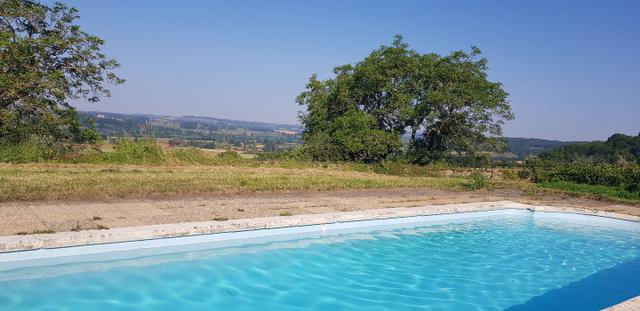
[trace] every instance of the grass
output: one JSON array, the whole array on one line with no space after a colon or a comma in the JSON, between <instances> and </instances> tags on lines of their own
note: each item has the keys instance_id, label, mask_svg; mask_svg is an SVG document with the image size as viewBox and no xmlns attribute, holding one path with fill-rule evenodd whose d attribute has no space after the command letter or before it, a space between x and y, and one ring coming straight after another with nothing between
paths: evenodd
<instances>
[{"instance_id":1,"label":"grass","mask_svg":"<svg viewBox=\"0 0 640 311\"><path fill-rule=\"evenodd\" d=\"M640 193L627 191L622 188L597 185L578 184L570 182L560 181L562 182L551 182L538 184L540 187L548 189L560 190L571 195L589 197L597 199L601 199L626 203L640 203Z\"/></svg>"},{"instance_id":2,"label":"grass","mask_svg":"<svg viewBox=\"0 0 640 311\"><path fill-rule=\"evenodd\" d=\"M227 165L217 166L195 165L172 166L166 165L121 165L97 164L34 163L28 164L0 164L0 201L71 200L117 198L141 198L153 196L182 195L229 194L262 192L279 192L411 187L425 187L447 189L463 189L469 179L453 177L410 177L387 175L352 171L344 168L317 168L313 166L305 168L286 168L274 166L233 166Z\"/></svg>"},{"instance_id":3,"label":"grass","mask_svg":"<svg viewBox=\"0 0 640 311\"><path fill-rule=\"evenodd\" d=\"M61 163L51 162L22 164L0 163L0 201L84 200L119 198L140 198L178 196L219 195L265 192L288 192L388 188L424 187L460 191L488 188L517 189L536 197L546 193L561 193L616 202L640 204L640 194L617 188L561 182L535 184L522 180L490 180L479 174L468 176L432 177L432 169L421 176L411 172L408 176L375 173L373 169L362 165L302 163L267 163L250 160L231 164L196 164L177 162L173 165L163 164L142 164L138 165L120 164ZM92 221L102 220L100 216L93 216Z\"/></svg>"},{"instance_id":4,"label":"grass","mask_svg":"<svg viewBox=\"0 0 640 311\"><path fill-rule=\"evenodd\" d=\"M213 153L193 148L178 148L166 149L152 140L140 140L120 139L108 153L89 149L66 157L21 164L0 163L0 201L79 200L90 200L114 198L145 198L157 196L206 195L224 195L241 193L315 191L383 188L424 187L451 190L470 190L503 188L520 190L527 195L536 197L545 193L561 193L635 204L640 204L640 194L606 186L593 186L564 182L534 184L519 178L519 172L515 170L500 170L501 179L489 178L479 171L440 165L420 166L397 162L383 162L378 164L340 163L320 163L284 158L247 159L232 151ZM34 148L21 146L24 154L30 155ZM71 229L82 230L79 225ZM97 215L92 220L102 220Z\"/></svg>"}]
</instances>

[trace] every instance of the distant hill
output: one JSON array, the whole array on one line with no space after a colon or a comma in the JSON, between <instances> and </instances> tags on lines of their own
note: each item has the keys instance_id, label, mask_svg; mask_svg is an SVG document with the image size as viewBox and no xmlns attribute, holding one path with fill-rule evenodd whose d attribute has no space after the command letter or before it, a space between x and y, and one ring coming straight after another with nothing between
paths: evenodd
<instances>
[{"instance_id":1,"label":"distant hill","mask_svg":"<svg viewBox=\"0 0 640 311\"><path fill-rule=\"evenodd\" d=\"M518 158L523 159L530 155L535 155L550 151L554 149L562 146L576 144L581 143L585 143L578 141L565 141L549 140L534 138L506 138L508 146L508 151L514 154Z\"/></svg>"},{"instance_id":2,"label":"distant hill","mask_svg":"<svg viewBox=\"0 0 640 311\"><path fill-rule=\"evenodd\" d=\"M278 150L301 143L300 136L302 129L299 125L234 120L197 116L170 116L147 114L127 114L90 111L83 113L83 117L93 119L99 133L105 137L150 137L171 139L173 143L184 145L207 147L243 147L254 144L265 145L267 150ZM508 145L509 158L524 159L527 155L543 153L565 145L581 143L531 138L506 138ZM259 150L266 150L260 146Z\"/></svg>"},{"instance_id":3,"label":"distant hill","mask_svg":"<svg viewBox=\"0 0 640 311\"><path fill-rule=\"evenodd\" d=\"M170 139L170 143L178 145L191 146L210 148L248 147L258 150L276 150L286 148L299 143L301 128L297 125L233 120L196 116L169 116L146 114L127 114L90 111L82 113L84 119L92 119L98 132L106 138L115 137L149 137Z\"/></svg>"},{"instance_id":4,"label":"distant hill","mask_svg":"<svg viewBox=\"0 0 640 311\"><path fill-rule=\"evenodd\" d=\"M633 163L640 164L640 134L637 136L630 136L622 134L614 134L605 141L598 141L562 146L553 150L540 154L541 159L562 163L603 163L614 164Z\"/></svg>"}]
</instances>

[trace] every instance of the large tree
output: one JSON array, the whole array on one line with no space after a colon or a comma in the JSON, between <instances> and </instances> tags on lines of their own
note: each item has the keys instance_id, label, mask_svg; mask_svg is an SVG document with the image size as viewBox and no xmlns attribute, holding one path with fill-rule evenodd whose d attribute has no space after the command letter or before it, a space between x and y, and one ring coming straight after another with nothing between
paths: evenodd
<instances>
[{"instance_id":1,"label":"large tree","mask_svg":"<svg viewBox=\"0 0 640 311\"><path fill-rule=\"evenodd\" d=\"M111 95L106 87L106 83L119 84L125 82L112 71L119 67L118 63L101 52L104 41L98 37L85 32L77 25L78 11L59 3L49 6L34 1L22 0L0 0L0 144L19 144L30 139L37 138L52 143L75 143L94 142L98 136L93 130L82 125L77 111L68 101L83 98L91 102L97 102L101 97Z\"/></svg>"},{"instance_id":2,"label":"large tree","mask_svg":"<svg viewBox=\"0 0 640 311\"><path fill-rule=\"evenodd\" d=\"M495 144L500 135L503 122L513 118L507 99L507 94L500 83L492 82L487 79L487 60L480 57L480 51L474 46L470 52L456 51L446 56L434 54L420 54L412 49L397 35L391 46L381 46L356 65L344 65L334 69L335 78L321 81L314 75L297 101L307 109L300 115L304 129L303 138L306 150L315 158L323 160L336 159L369 162L379 161L391 155L404 153L415 162L424 163L440 158L454 152L458 154L473 154L480 148ZM401 136L408 132L410 139L405 148L400 145Z\"/></svg>"}]
</instances>

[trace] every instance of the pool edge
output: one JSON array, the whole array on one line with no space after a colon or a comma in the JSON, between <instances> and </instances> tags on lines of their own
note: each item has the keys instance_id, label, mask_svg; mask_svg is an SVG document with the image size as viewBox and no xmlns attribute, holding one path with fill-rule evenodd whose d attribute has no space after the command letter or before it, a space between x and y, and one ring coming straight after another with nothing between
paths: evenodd
<instances>
[{"instance_id":1,"label":"pool edge","mask_svg":"<svg viewBox=\"0 0 640 311\"><path fill-rule=\"evenodd\" d=\"M604 311L627 311L640 310L640 296L635 296L637 297L634 297L624 301L617 304L601 310Z\"/></svg>"},{"instance_id":2,"label":"pool edge","mask_svg":"<svg viewBox=\"0 0 640 311\"><path fill-rule=\"evenodd\" d=\"M115 228L104 230L90 230L75 232L65 232L46 234L0 236L0 253L69 247L74 246L115 243L201 235L221 233L284 228L372 220L376 220L461 213L493 211L510 209L523 210L534 212L555 212L595 216L636 222L640 222L640 217L610 212L571 207L526 204L509 201L493 201L456 204L428 205L417 207L410 207L388 208L356 211L269 217L248 219L238 219L223 221L211 221Z\"/></svg>"}]
</instances>

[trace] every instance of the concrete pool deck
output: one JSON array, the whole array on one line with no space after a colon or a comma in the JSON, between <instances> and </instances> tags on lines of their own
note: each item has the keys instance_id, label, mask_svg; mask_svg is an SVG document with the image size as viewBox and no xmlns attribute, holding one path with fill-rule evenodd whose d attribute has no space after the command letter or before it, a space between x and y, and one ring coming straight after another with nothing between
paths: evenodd
<instances>
[{"instance_id":1,"label":"concrete pool deck","mask_svg":"<svg viewBox=\"0 0 640 311\"><path fill-rule=\"evenodd\" d=\"M47 234L31 234L4 236L0 236L0 252L10 252L41 249L47 249L83 245L112 243L198 235L264 229L269 229L337 223L370 220L450 214L456 213L492 211L511 209L528 210L534 212L558 212L597 216L629 221L640 222L640 216L616 213L603 210L596 210L584 208L526 204L508 201L496 201L494 202L478 202L458 204L428 205L416 207L402 207L327 213L226 220L190 222L144 226L125 227L102 230L85 230L74 232L63 232Z\"/></svg>"},{"instance_id":2,"label":"concrete pool deck","mask_svg":"<svg viewBox=\"0 0 640 311\"><path fill-rule=\"evenodd\" d=\"M605 309L602 310L604 311L635 311L640 310L640 296L636 296L638 297L635 297L615 305Z\"/></svg>"},{"instance_id":3,"label":"concrete pool deck","mask_svg":"<svg viewBox=\"0 0 640 311\"><path fill-rule=\"evenodd\" d=\"M247 219L288 215L299 215L357 211L388 208L397 208L481 202L509 201L534 205L574 207L640 216L640 205L628 205L560 194L535 195L512 189L503 189L467 191L455 191L427 188L391 188L389 189L368 189L310 192L258 193L199 197L187 196L172 196L164 198L152 197L144 199L123 199L68 201L0 202L0 236L24 234L49 233L98 229L132 227L218 220Z\"/></svg>"},{"instance_id":4,"label":"concrete pool deck","mask_svg":"<svg viewBox=\"0 0 640 311\"><path fill-rule=\"evenodd\" d=\"M601 217L598 222L610 223L611 219L629 221L624 225L636 228L636 223L640 223L640 216L613 212L603 209L560 206L527 204L504 200L504 201L462 203L374 209L340 212L212 221L207 221L127 227L102 230L87 230L46 234L32 234L5 236L0 236L0 257L8 267L20 267L23 263L27 265L50 264L50 260L68 260L69 256L97 256L101 259L105 253L132 252L166 251L176 245L182 245L183 240L191 240L194 245L198 243L227 241L239 244L243 240L239 237L286 236L288 231L305 232L331 232L339 228L366 227L368 223L386 224L409 223L415 219L432 218L454 219L479 216L464 216L465 213L472 215L493 215L534 213L543 217L576 217L571 215L580 215ZM640 296L604 309L610 311L640 310ZM588 223L595 221L588 218ZM273 229L264 231L259 229ZM238 238L240 242L233 242Z\"/></svg>"}]
</instances>

